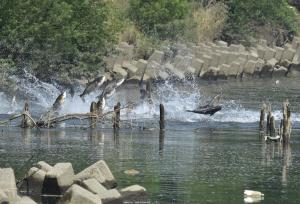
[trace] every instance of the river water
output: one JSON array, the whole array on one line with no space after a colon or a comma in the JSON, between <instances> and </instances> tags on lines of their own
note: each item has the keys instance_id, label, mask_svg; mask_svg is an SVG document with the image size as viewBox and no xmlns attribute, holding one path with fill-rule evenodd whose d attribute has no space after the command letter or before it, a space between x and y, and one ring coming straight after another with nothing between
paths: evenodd
<instances>
[{"instance_id":1,"label":"river water","mask_svg":"<svg viewBox=\"0 0 300 204\"><path fill-rule=\"evenodd\" d=\"M13 122L10 126L2 126L0 140L0 167L14 167L17 178L22 178L27 170L38 161L43 160L51 164L59 162L71 162L76 173L102 158L107 162L118 182L119 188L134 184L142 185L147 189L152 203L244 203L243 191L247 189L260 191L265 194L264 199L260 203L300 203L300 170L300 79L293 79L283 78L275 83L275 79L258 79L246 81L220 81L192 83L193 82L180 83L175 86L170 83L157 84L154 88L154 105L150 106L144 104L137 106L131 111L122 111L121 118L123 120L122 127L118 132L113 132L109 124L103 124L95 130L82 130L77 121L69 122L63 127L47 130L25 130L15 127ZM281 104L287 97L290 101L292 109L293 130L290 145L284 146L278 143L266 142L258 135L258 127L259 111L262 101L271 102L277 121L281 116ZM37 98L30 101L33 114L38 116L43 108L47 108L53 101L58 92L57 87L47 84L47 90L43 92L36 86L30 86L30 94ZM224 108L213 116L199 115L185 112L186 109L194 109L199 103L203 104L216 94L222 92L223 96L222 104ZM67 99L61 113L88 112L89 106L83 103L79 98ZM109 100L107 110L111 108L116 101L121 101L122 105L130 101L135 101L136 90L127 91L121 88L116 96ZM9 97L3 94L0 97L4 104L0 109L2 119L20 111L19 107L10 108ZM167 128L163 133L158 130L158 103L164 103L166 112ZM125 175L124 170L135 169L141 173L134 176ZM94 94L87 99L88 103L93 100ZM17 104L23 104L22 99Z\"/></svg>"}]
</instances>

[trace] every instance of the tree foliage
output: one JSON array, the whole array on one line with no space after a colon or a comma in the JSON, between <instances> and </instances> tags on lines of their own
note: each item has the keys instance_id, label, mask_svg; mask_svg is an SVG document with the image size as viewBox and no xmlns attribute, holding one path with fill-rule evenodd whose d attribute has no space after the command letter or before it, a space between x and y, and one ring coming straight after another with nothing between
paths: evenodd
<instances>
[{"instance_id":1,"label":"tree foliage","mask_svg":"<svg viewBox=\"0 0 300 204\"><path fill-rule=\"evenodd\" d=\"M24 59L43 78L49 78L49 75L63 70L72 73L76 75L78 68L82 71L92 71L100 68L101 58L116 38L115 32L109 23L109 7L102 1L92 0L1 0L0 9L0 38L1 42L0 53L1 57L8 57L19 63L24 63Z\"/></svg>"},{"instance_id":2,"label":"tree foliage","mask_svg":"<svg viewBox=\"0 0 300 204\"><path fill-rule=\"evenodd\" d=\"M186 15L188 10L188 0L130 0L130 6L129 13L131 18L142 31L147 34L156 36L161 39L176 39L177 36L181 34L183 30L183 26L182 21Z\"/></svg>"}]
</instances>

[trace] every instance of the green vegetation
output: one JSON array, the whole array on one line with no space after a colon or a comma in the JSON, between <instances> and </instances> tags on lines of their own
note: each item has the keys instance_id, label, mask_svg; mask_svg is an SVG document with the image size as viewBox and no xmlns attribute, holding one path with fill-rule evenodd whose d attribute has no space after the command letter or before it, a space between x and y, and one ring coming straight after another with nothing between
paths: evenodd
<instances>
[{"instance_id":1,"label":"green vegetation","mask_svg":"<svg viewBox=\"0 0 300 204\"><path fill-rule=\"evenodd\" d=\"M89 77L90 73L96 73L104 69L103 57L112 51L114 45L120 41L125 41L135 46L135 58L147 58L155 46L159 46L164 42L182 41L199 43L208 40L212 40L221 38L230 41L240 42L251 36L257 35L266 27L284 30L291 33L297 33L298 21L295 11L290 8L285 0L169 0L120 0L116 1L106 0L1 0L0 5L0 70L8 70L12 73L19 70L13 67L29 67L33 73L44 80L51 80L59 78L79 78L83 76Z\"/></svg>"}]
</instances>

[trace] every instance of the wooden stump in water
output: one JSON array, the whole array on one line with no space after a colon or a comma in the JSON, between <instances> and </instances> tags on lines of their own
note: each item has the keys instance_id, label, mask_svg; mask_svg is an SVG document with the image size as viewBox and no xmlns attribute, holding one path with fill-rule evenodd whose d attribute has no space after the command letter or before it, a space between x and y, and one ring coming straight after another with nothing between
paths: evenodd
<instances>
[{"instance_id":1,"label":"wooden stump in water","mask_svg":"<svg viewBox=\"0 0 300 204\"><path fill-rule=\"evenodd\" d=\"M267 108L268 113L267 114L267 121L266 134L269 135L272 133L270 131L271 127L271 119L272 115L270 103L269 106Z\"/></svg>"},{"instance_id":2,"label":"wooden stump in water","mask_svg":"<svg viewBox=\"0 0 300 204\"><path fill-rule=\"evenodd\" d=\"M96 102L92 102L90 106L90 113L94 115L97 115L98 113L97 103ZM91 123L90 127L93 128L95 128L97 123L97 118L96 118L92 116L90 118L90 123Z\"/></svg>"},{"instance_id":3,"label":"wooden stump in water","mask_svg":"<svg viewBox=\"0 0 300 204\"><path fill-rule=\"evenodd\" d=\"M287 101L283 103L283 122L282 135L282 139L283 143L289 143L291 132L291 121L290 117L291 115L289 102Z\"/></svg>"},{"instance_id":4,"label":"wooden stump in water","mask_svg":"<svg viewBox=\"0 0 300 204\"><path fill-rule=\"evenodd\" d=\"M165 115L164 110L164 105L162 104L160 104L160 120L159 125L160 123L160 129L163 130L165 129L165 124L164 113Z\"/></svg>"},{"instance_id":5,"label":"wooden stump in water","mask_svg":"<svg viewBox=\"0 0 300 204\"><path fill-rule=\"evenodd\" d=\"M22 120L21 123L21 127L24 128L32 128L34 126L33 122L30 117L29 106L28 102L26 101L24 105L23 112Z\"/></svg>"},{"instance_id":6,"label":"wooden stump in water","mask_svg":"<svg viewBox=\"0 0 300 204\"><path fill-rule=\"evenodd\" d=\"M272 136L276 136L276 125L274 116L271 115L270 120L270 135Z\"/></svg>"},{"instance_id":7,"label":"wooden stump in water","mask_svg":"<svg viewBox=\"0 0 300 204\"><path fill-rule=\"evenodd\" d=\"M264 133L265 127L265 119L266 105L264 102L261 109L260 118L259 129L261 133Z\"/></svg>"},{"instance_id":8,"label":"wooden stump in water","mask_svg":"<svg viewBox=\"0 0 300 204\"><path fill-rule=\"evenodd\" d=\"M121 105L119 101L115 107L114 105L114 111L113 122L113 126L114 130L119 129L120 127L120 123L119 125L120 121L120 111Z\"/></svg>"}]
</instances>

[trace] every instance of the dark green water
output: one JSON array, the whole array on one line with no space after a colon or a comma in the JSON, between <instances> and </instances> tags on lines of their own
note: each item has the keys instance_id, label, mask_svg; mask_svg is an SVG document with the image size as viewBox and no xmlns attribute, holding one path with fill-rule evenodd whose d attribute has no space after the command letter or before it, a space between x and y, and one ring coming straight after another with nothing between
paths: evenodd
<instances>
[{"instance_id":1,"label":"dark green water","mask_svg":"<svg viewBox=\"0 0 300 204\"><path fill-rule=\"evenodd\" d=\"M76 172L95 162L100 159L106 160L121 187L133 184L139 184L147 188L151 198L151 203L243 203L243 190L248 189L257 190L264 193L265 197L262 203L300 203L300 176L299 172L300 166L300 131L294 131L292 142L289 146L284 147L276 143L266 143L258 137L257 132L244 127L230 127L221 129L203 128L199 131L187 130L166 130L163 136L157 131L121 131L117 134L113 134L110 130L94 130L94 132L69 129L59 130L45 130L38 133L34 130L15 130L3 129L0 141L0 160L1 166L13 166L19 179L36 161L44 160L52 164L59 162L71 162ZM131 168L141 171L139 175L133 177L122 173L126 170ZM34 156L31 161L26 162L33 154Z\"/></svg>"},{"instance_id":2,"label":"dark green water","mask_svg":"<svg viewBox=\"0 0 300 204\"><path fill-rule=\"evenodd\" d=\"M265 194L264 199L261 203L275 204L284 203L300 203L300 79L280 79L279 85L274 85L275 79L261 79L252 81L232 82L217 81L212 83L202 82L199 86L177 87L168 86L158 91L155 107L162 101L165 105L168 122L166 131L162 135L157 129L144 131L140 130L121 129L119 133L114 134L111 129L88 130L84 131L78 128L62 128L47 130L24 130L14 127L0 127L0 167L13 167L18 179L22 178L29 168L37 162L43 160L51 164L59 162L71 162L76 173L102 158L107 162L118 182L120 188L134 184L142 185L147 189L152 203L214 203L235 204L244 203L243 191L247 189L260 191ZM267 143L258 136L258 128L259 110L262 101L271 101L276 120L281 117L281 104L287 97L290 101L292 108L293 131L290 145L286 146L276 143ZM224 108L212 117L187 114L184 110L197 104L197 91L205 102L207 96L212 96L223 91L224 101ZM129 169L135 169L141 172L136 176L129 176L123 173ZM157 126L157 109L155 114L149 116ZM143 113L132 118L137 118L145 115L142 108L135 111ZM73 101L68 104L73 104L76 110L77 103ZM2 120L8 115L0 115ZM190 96L189 91L195 95Z\"/></svg>"}]
</instances>

